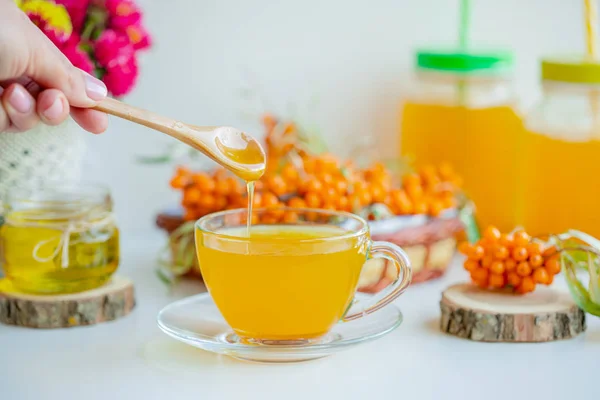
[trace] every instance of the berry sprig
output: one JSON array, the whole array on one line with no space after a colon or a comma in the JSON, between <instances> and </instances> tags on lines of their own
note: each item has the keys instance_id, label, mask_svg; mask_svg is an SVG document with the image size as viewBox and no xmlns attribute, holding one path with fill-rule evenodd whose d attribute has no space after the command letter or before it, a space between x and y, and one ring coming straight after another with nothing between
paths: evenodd
<instances>
[{"instance_id":1,"label":"berry sprig","mask_svg":"<svg viewBox=\"0 0 600 400\"><path fill-rule=\"evenodd\" d=\"M467 256L463 266L470 274L472 281L480 287L485 289L492 288L496 289L511 288L517 293L522 294L533 292L538 284L548 285L552 284L555 275L562 271L558 253L555 247L547 245L542 241L532 237L523 230L517 230L511 233L503 234L495 227L489 226L484 232L483 236L480 240L473 244L465 242L459 246L459 251Z\"/></svg>"}]
</instances>

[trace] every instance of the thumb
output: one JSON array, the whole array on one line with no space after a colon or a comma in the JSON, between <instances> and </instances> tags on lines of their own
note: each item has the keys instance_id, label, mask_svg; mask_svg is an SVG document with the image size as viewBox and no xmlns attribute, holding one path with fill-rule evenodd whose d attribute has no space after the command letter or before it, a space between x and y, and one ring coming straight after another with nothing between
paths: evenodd
<instances>
[{"instance_id":1,"label":"thumb","mask_svg":"<svg viewBox=\"0 0 600 400\"><path fill-rule=\"evenodd\" d=\"M92 107L107 96L107 88L103 82L74 66L67 58L36 26L30 23L28 27L26 36L28 40L29 54L25 74L43 88L51 88L60 90L64 93L70 105L83 108Z\"/></svg>"},{"instance_id":2,"label":"thumb","mask_svg":"<svg viewBox=\"0 0 600 400\"><path fill-rule=\"evenodd\" d=\"M42 35L43 45L33 47L30 57L26 75L43 87L57 89L63 92L71 106L85 108L94 106L107 96L107 88L103 82L78 68L74 67L68 59L56 48L52 42Z\"/></svg>"}]
</instances>

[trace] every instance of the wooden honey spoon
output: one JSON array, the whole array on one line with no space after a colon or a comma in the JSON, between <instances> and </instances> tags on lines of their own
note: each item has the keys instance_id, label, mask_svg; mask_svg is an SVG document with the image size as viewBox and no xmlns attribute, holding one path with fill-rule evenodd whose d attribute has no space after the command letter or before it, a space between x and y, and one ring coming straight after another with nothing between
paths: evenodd
<instances>
[{"instance_id":1,"label":"wooden honey spoon","mask_svg":"<svg viewBox=\"0 0 600 400\"><path fill-rule=\"evenodd\" d=\"M260 143L253 137L235 128L229 127L203 126L194 126L135 107L111 98L107 98L93 108L105 113L122 118L164 133L191 146L231 171L236 175L248 182L257 180L264 174L266 163L266 155Z\"/></svg>"}]
</instances>

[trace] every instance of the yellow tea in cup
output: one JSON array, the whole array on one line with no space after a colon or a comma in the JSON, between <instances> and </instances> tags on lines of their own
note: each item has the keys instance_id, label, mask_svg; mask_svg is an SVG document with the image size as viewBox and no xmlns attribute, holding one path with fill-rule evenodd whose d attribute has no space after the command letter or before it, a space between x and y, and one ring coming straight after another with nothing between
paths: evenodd
<instances>
[{"instance_id":1,"label":"yellow tea in cup","mask_svg":"<svg viewBox=\"0 0 600 400\"><path fill-rule=\"evenodd\" d=\"M286 209L295 211L299 217L298 222L293 224L253 225L248 237L245 223L247 210L234 210L209 215L199 220L196 226L196 245L200 268L209 292L226 321L241 338L257 341L287 341L308 340L324 336L338 321L360 317L362 313L350 316L346 314L351 305L361 270L370 252L376 250L396 260L402 279L394 283L395 289L364 312L369 313L388 303L401 294L410 282L410 269L407 258L399 247L386 243L370 243L367 222L352 214L313 210L300 210ZM269 210L257 210L259 215ZM316 213L318 222L312 222Z\"/></svg>"}]
</instances>

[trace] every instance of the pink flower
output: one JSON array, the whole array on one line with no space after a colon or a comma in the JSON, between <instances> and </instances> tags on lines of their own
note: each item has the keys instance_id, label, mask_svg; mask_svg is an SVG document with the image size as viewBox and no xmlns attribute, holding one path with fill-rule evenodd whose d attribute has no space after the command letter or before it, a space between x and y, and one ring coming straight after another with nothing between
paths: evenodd
<instances>
[{"instance_id":1,"label":"pink flower","mask_svg":"<svg viewBox=\"0 0 600 400\"><path fill-rule=\"evenodd\" d=\"M81 32L86 17L88 6L91 0L54 0L55 4L63 5L67 10L71 18L73 28L75 32Z\"/></svg>"},{"instance_id":2,"label":"pink flower","mask_svg":"<svg viewBox=\"0 0 600 400\"><path fill-rule=\"evenodd\" d=\"M141 11L133 0L105 0L105 6L109 14L109 20L108 24L109 28L124 30L129 26L138 24L141 19Z\"/></svg>"},{"instance_id":3,"label":"pink flower","mask_svg":"<svg viewBox=\"0 0 600 400\"><path fill-rule=\"evenodd\" d=\"M103 80L111 94L116 97L122 96L130 92L136 84L138 73L137 61L135 57L132 57L126 64L116 64L106 68L106 73L103 78Z\"/></svg>"},{"instance_id":4,"label":"pink flower","mask_svg":"<svg viewBox=\"0 0 600 400\"><path fill-rule=\"evenodd\" d=\"M133 46L136 51L145 49L151 47L152 44L151 39L149 34L144 27L140 24L139 24L129 26L125 29L125 33L129 39Z\"/></svg>"},{"instance_id":5,"label":"pink flower","mask_svg":"<svg viewBox=\"0 0 600 400\"><path fill-rule=\"evenodd\" d=\"M90 74L93 74L95 68L94 64L87 53L81 49L80 44L80 39L76 34L72 34L70 39L61 46L59 47L61 51L69 60L73 65L77 67Z\"/></svg>"},{"instance_id":6,"label":"pink flower","mask_svg":"<svg viewBox=\"0 0 600 400\"><path fill-rule=\"evenodd\" d=\"M99 64L106 68L111 68L117 65L123 65L128 63L134 56L134 49L127 36L111 29L108 29L103 32L95 43L95 56Z\"/></svg>"},{"instance_id":7,"label":"pink flower","mask_svg":"<svg viewBox=\"0 0 600 400\"><path fill-rule=\"evenodd\" d=\"M28 16L32 23L34 23L52 42L55 46L59 47L69 39L69 34L56 29L45 19L41 16L36 14L31 13L27 13Z\"/></svg>"}]
</instances>

